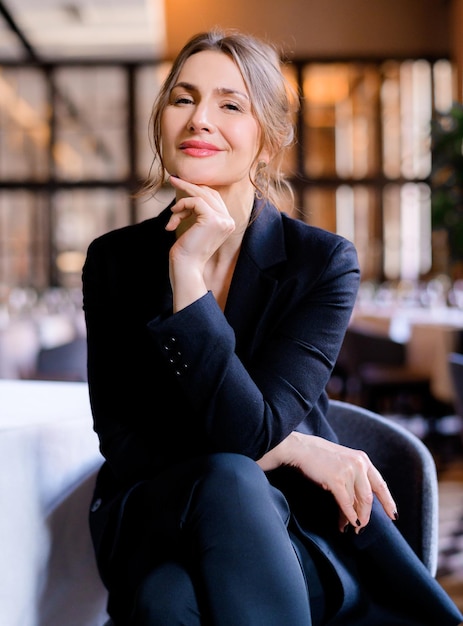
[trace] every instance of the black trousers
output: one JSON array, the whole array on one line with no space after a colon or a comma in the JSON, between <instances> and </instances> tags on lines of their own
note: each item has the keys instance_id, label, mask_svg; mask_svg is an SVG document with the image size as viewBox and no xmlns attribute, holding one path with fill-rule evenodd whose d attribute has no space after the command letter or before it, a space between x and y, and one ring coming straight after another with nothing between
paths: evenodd
<instances>
[{"instance_id":1,"label":"black trousers","mask_svg":"<svg viewBox=\"0 0 463 626\"><path fill-rule=\"evenodd\" d=\"M387 593L379 603L370 594L368 581L363 580L357 568L357 555L349 550L350 542L337 531L335 502L325 507L327 493L317 488L321 498L302 497L296 483L304 478L298 474L293 477L299 498L289 492L286 498L254 461L242 455L222 453L189 460L174 466L153 479L139 484L131 493L125 506L120 531L112 551L111 563L104 568L110 571L108 610L116 626L421 626L435 623L408 615L407 607L390 606ZM288 498L297 514L312 506L315 519L325 528L328 521L332 527L330 551L335 552L349 579L349 593L341 596L338 573L326 567L327 560L313 549L290 510Z\"/></svg>"},{"instance_id":2,"label":"black trousers","mask_svg":"<svg viewBox=\"0 0 463 626\"><path fill-rule=\"evenodd\" d=\"M113 562L109 609L116 626L208 626L318 626L323 621L324 597L317 569L309 554L288 528L290 517L289 507L281 492L270 484L264 472L250 459L242 455L222 453L192 460L175 466L153 480L141 484L132 494L127 504Z\"/></svg>"}]
</instances>

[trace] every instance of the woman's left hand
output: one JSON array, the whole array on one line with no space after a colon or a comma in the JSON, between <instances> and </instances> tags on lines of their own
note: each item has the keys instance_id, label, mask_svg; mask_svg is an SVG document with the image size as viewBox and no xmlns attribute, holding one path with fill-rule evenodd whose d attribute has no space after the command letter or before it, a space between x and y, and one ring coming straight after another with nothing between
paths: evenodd
<instances>
[{"instance_id":1,"label":"woman's left hand","mask_svg":"<svg viewBox=\"0 0 463 626\"><path fill-rule=\"evenodd\" d=\"M265 472L282 465L289 465L297 468L308 478L332 493L340 509L339 527L342 532L351 524L358 533L369 521L375 493L388 516L393 520L397 520L397 507L384 479L364 451L349 448L317 436L293 432L282 442L257 462Z\"/></svg>"}]
</instances>

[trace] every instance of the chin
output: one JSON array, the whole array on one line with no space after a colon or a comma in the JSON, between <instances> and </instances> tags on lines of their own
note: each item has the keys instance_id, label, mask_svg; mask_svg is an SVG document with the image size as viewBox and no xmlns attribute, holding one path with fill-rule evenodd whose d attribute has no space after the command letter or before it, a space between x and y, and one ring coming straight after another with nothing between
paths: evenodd
<instances>
[{"instance_id":1,"label":"chin","mask_svg":"<svg viewBox=\"0 0 463 626\"><path fill-rule=\"evenodd\" d=\"M181 172L177 175L184 180L197 185L207 186L212 188L221 185L217 178L213 178L210 176L206 176L202 174L196 174L189 172L190 173Z\"/></svg>"},{"instance_id":2,"label":"chin","mask_svg":"<svg viewBox=\"0 0 463 626\"><path fill-rule=\"evenodd\" d=\"M194 184L214 187L214 186L224 184L223 172L215 171L211 163L203 162L199 163L191 163L187 164L183 163L177 164L177 167L172 167L169 172L184 180Z\"/></svg>"}]
</instances>

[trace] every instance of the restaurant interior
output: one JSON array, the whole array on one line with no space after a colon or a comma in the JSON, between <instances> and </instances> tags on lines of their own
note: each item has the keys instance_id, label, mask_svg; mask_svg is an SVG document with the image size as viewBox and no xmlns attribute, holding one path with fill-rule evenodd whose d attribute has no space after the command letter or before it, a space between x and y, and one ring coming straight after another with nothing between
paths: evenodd
<instances>
[{"instance_id":1,"label":"restaurant interior","mask_svg":"<svg viewBox=\"0 0 463 626\"><path fill-rule=\"evenodd\" d=\"M83 484L101 461L91 428L86 395L86 343L81 294L81 272L88 244L101 233L154 216L174 195L167 185L156 199L142 200L134 195L150 169L152 157L148 129L151 104L175 54L190 35L216 25L241 29L274 42L280 49L288 77L300 93L301 105L296 121L296 141L284 168L295 193L295 202L282 208L296 218L352 239L358 251L362 280L354 312L328 390L331 398L364 407L407 429L429 449L435 462L439 496L439 549L436 575L463 610L463 0L285 0L221 3L210 0L3 0L0 9L0 457L8 470L25 458L24 441L44 451L52 439L54 456L67 466L66 480L58 485L55 466L47 465L47 484L38 483L42 457L20 479L26 481L34 474L29 490L52 488L54 502L63 489ZM49 567L54 581L64 562L51 541L38 549L31 529L22 559L27 590L0 589L0 621L11 626L36 624L15 616L25 609L24 594L48 615L46 626L59 624L61 603L56 584L37 587L37 570ZM49 522L44 521L43 500L38 499L34 532L49 536ZM17 531L21 516L0 523L0 537ZM55 424L71 402L64 435ZM104 613L84 624L76 614L76 626L103 625ZM55 507L53 523L59 525L71 514ZM3 476L0 481L0 499L13 488ZM9 558L16 558L12 542L7 546ZM69 445L68 455L56 444ZM7 622L1 618L2 610L9 611ZM101 599L92 597L93 609Z\"/></svg>"}]
</instances>

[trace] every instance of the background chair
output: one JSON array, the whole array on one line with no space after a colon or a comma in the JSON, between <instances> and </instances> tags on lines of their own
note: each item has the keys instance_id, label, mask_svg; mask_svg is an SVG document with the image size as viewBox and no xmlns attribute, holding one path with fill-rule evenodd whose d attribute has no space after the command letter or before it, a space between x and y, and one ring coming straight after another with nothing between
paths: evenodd
<instances>
[{"instance_id":1,"label":"background chair","mask_svg":"<svg viewBox=\"0 0 463 626\"><path fill-rule=\"evenodd\" d=\"M365 451L384 477L397 504L399 513L398 528L421 560L432 574L436 576L438 555L438 488L436 466L431 453L421 440L400 425L361 407L337 400L330 400L328 420L337 434L341 444Z\"/></svg>"},{"instance_id":2,"label":"background chair","mask_svg":"<svg viewBox=\"0 0 463 626\"><path fill-rule=\"evenodd\" d=\"M43 380L87 382L87 351L86 338L80 336L68 342L51 348L41 348L37 356L35 370L33 374L33 378Z\"/></svg>"},{"instance_id":3,"label":"background chair","mask_svg":"<svg viewBox=\"0 0 463 626\"><path fill-rule=\"evenodd\" d=\"M429 376L418 369L407 364L406 357L406 345L393 340L389 336L370 329L350 326L346 333L335 370L335 375L342 376L344 384L339 399L353 402L380 414L393 413L408 415L420 414L427 415L433 405Z\"/></svg>"},{"instance_id":4,"label":"background chair","mask_svg":"<svg viewBox=\"0 0 463 626\"><path fill-rule=\"evenodd\" d=\"M451 352L448 357L448 361L454 394L455 398L454 401L456 413L459 417L463 418L463 353Z\"/></svg>"}]
</instances>

